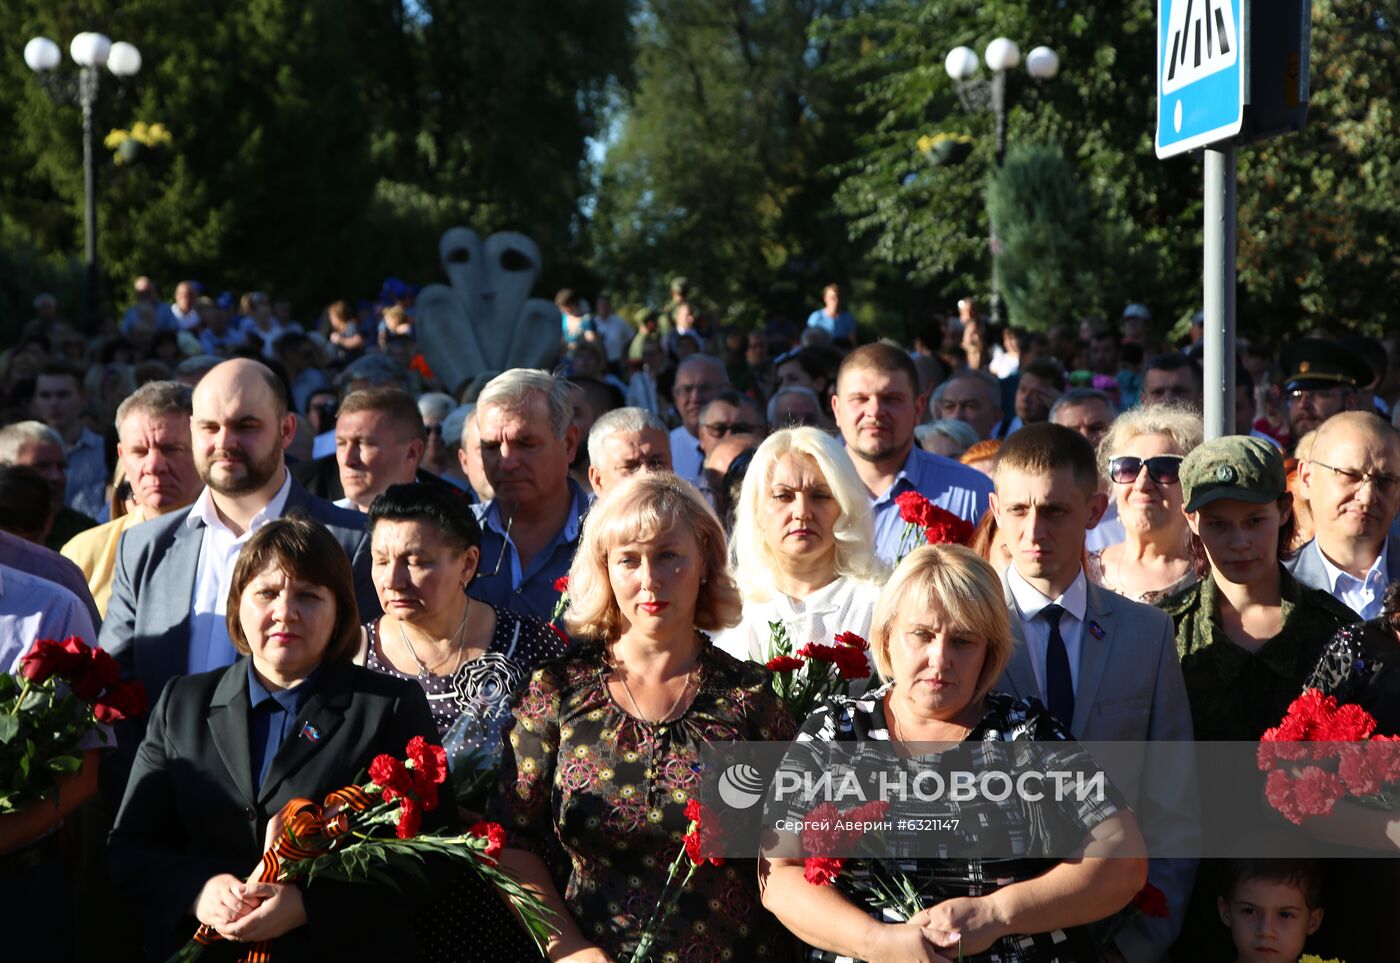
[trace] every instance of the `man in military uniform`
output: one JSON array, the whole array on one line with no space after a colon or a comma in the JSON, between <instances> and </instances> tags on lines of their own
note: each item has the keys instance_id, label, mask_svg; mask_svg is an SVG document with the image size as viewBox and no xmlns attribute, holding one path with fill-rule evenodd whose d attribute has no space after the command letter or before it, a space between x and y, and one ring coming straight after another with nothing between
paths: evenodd
<instances>
[{"instance_id":1,"label":"man in military uniform","mask_svg":"<svg viewBox=\"0 0 1400 963\"><path fill-rule=\"evenodd\" d=\"M1284 386L1284 398L1294 440L1319 426L1331 416L1341 411L1366 410L1370 405L1357 389L1373 381L1373 374L1367 363L1337 341L1309 338L1294 342L1286 347L1281 357L1281 366L1287 374Z\"/></svg>"}]
</instances>

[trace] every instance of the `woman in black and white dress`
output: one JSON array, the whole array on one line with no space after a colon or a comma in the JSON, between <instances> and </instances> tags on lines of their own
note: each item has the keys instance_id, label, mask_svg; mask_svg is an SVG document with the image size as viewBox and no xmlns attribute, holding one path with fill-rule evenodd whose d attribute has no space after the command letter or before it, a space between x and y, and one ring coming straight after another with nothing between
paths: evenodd
<instances>
[{"instance_id":1,"label":"woman in black and white dress","mask_svg":"<svg viewBox=\"0 0 1400 963\"><path fill-rule=\"evenodd\" d=\"M502 726L511 718L507 700L539 664L563 654L567 642L544 621L469 598L464 592L479 568L481 531L473 512L452 492L422 484L393 485L374 502L369 513L373 581L384 615L365 626L364 663L370 669L417 682L424 689L440 736L448 748L454 781L469 779L465 767L488 774L489 788L500 758ZM423 915L418 935L429 961L528 960L538 955L503 901L492 896L472 873L461 873L455 886ZM481 817L465 809L462 818L472 821Z\"/></svg>"}]
</instances>

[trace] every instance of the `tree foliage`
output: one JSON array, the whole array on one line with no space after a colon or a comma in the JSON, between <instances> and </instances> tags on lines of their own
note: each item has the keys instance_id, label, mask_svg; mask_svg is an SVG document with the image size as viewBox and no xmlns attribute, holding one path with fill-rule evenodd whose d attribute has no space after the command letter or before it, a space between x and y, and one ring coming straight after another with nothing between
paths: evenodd
<instances>
[{"instance_id":1,"label":"tree foliage","mask_svg":"<svg viewBox=\"0 0 1400 963\"><path fill-rule=\"evenodd\" d=\"M829 199L835 183L825 168L848 150L847 90L818 71L821 65L845 53L841 44L811 41L809 30L819 15L843 15L850 4L841 0L650 0L638 18L635 93L619 102L618 132L600 172L592 231L596 272L631 297L661 297L671 276L685 275L707 299L728 306L735 315L756 307L797 309L831 280L849 281L856 257Z\"/></svg>"},{"instance_id":2,"label":"tree foliage","mask_svg":"<svg viewBox=\"0 0 1400 963\"><path fill-rule=\"evenodd\" d=\"M314 312L327 297L370 291L389 273L435 280L439 232L457 222L485 232L518 229L536 237L554 267L574 253L585 174L585 137L596 132L604 88L630 68L629 0L584 0L562 6L538 0L475 0L470 4L359 0L92 0L57 7L34 0L15 0L0 9L0 33L13 38L44 34L61 43L88 28L134 42L143 51L143 71L121 88L103 71L97 136L139 120L164 123L175 143L148 162L118 169L99 145L99 244L109 295L120 301L137 273L168 279L191 276L231 287L268 287ZM0 126L11 148L0 161L0 225L22 232L41 252L82 250L81 126L77 109L52 104L16 53L0 62ZM77 73L66 57L61 73Z\"/></svg>"}]
</instances>

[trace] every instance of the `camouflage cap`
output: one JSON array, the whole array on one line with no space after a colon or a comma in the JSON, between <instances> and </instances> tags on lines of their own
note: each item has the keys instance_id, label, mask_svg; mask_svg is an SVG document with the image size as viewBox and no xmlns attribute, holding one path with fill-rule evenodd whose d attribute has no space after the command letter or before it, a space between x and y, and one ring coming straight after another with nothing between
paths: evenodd
<instances>
[{"instance_id":1,"label":"camouflage cap","mask_svg":"<svg viewBox=\"0 0 1400 963\"><path fill-rule=\"evenodd\" d=\"M1208 441L1188 453L1181 466L1180 475L1186 512L1195 512L1205 505L1220 499L1231 499L1260 504L1276 500L1286 492L1286 472L1282 455L1277 447L1264 439L1248 436L1230 435Z\"/></svg>"}]
</instances>

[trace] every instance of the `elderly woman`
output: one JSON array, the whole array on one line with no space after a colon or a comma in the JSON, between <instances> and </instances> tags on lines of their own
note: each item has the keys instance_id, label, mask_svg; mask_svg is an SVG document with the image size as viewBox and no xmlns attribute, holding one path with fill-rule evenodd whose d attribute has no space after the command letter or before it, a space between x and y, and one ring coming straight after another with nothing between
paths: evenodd
<instances>
[{"instance_id":1,"label":"elderly woman","mask_svg":"<svg viewBox=\"0 0 1400 963\"><path fill-rule=\"evenodd\" d=\"M1088 554L1086 571L1093 582L1131 599L1151 605L1196 583L1207 567L1193 547L1192 534L1182 510L1182 492L1179 476L1183 458L1204 440L1201 416L1187 409L1153 404L1127 412L1116 419L1098 447L1101 471L1111 484L1111 496L1126 537L1124 541Z\"/></svg>"},{"instance_id":2,"label":"elderly woman","mask_svg":"<svg viewBox=\"0 0 1400 963\"><path fill-rule=\"evenodd\" d=\"M540 663L563 654L565 643L542 620L471 599L464 593L479 566L481 531L473 513L463 509L460 497L442 487L415 483L391 486L372 503L368 518L371 546L371 575L384 615L365 626L364 664L374 671L414 682L424 691L449 757L455 783L467 787L477 771L494 769L500 762L502 728L509 719L508 698ZM449 891L419 919L419 936L428 960L459 961L532 958L535 949L504 903L495 897L474 873L455 872ZM470 799L467 806L481 809L485 800ZM479 819L476 813L464 810L463 819Z\"/></svg>"},{"instance_id":3,"label":"elderly woman","mask_svg":"<svg viewBox=\"0 0 1400 963\"><path fill-rule=\"evenodd\" d=\"M767 662L775 653L770 651L771 623L782 623L794 651L810 642L831 644L836 634L848 631L866 637L886 569L873 553L873 532L867 493L841 445L816 427L801 427L776 431L758 448L743 480L731 542L736 577L744 602L742 622L715 635L715 644L737 658Z\"/></svg>"},{"instance_id":4,"label":"elderly woman","mask_svg":"<svg viewBox=\"0 0 1400 963\"><path fill-rule=\"evenodd\" d=\"M912 859L929 834L897 830L885 836L890 855L878 865L864 858L847 859L833 886L812 885L804 876L804 859L773 857L762 868L764 905L813 949L810 960L886 960L1074 961L1099 959L1095 945L1079 927L1107 917L1126 905L1147 879L1141 837L1131 813L1110 792L1090 805L1019 799L987 809L995 820L963 819L965 829L978 825L961 843L983 855L958 859ZM927 769L928 758L911 758L932 743L991 746L1007 742L1064 743L1055 756L1092 766L1039 702L1024 703L990 689L1009 659L1012 642L1008 611L996 571L970 550L949 544L917 548L901 562L880 598L870 642L884 685L858 698L837 696L809 717L797 741L810 748L856 742L892 745L891 763L911 774ZM873 872L899 871L918 892L923 909L905 921L894 921L864 901ZM1083 858L1062 861L1041 856L1051 834L1070 841ZM958 830L939 835L940 843L952 840Z\"/></svg>"},{"instance_id":5,"label":"elderly woman","mask_svg":"<svg viewBox=\"0 0 1400 963\"><path fill-rule=\"evenodd\" d=\"M395 886L317 880L309 885L244 882L262 857L269 822L291 798L318 799L358 779L378 753L400 756L414 735L433 740L437 734L422 691L414 684L367 671L351 663L360 636L351 567L334 537L316 522L290 517L268 522L243 546L234 569L227 608L229 637L243 657L228 668L172 679L153 710L108 845L113 881L142 897L148 955L163 960L205 923L234 943L269 940L272 959L317 961L348 954L419 959L419 948L404 923L411 908L430 892L426 880L394 872ZM423 819L428 830L457 822L451 807L439 807Z\"/></svg>"},{"instance_id":6,"label":"elderly woman","mask_svg":"<svg viewBox=\"0 0 1400 963\"><path fill-rule=\"evenodd\" d=\"M706 632L734 625L739 618L740 596L727 564L724 536L716 516L693 487L667 472L635 477L604 496L591 512L569 575L571 603L566 625L581 642L564 658L535 671L514 707L498 793L490 810L509 832L501 861L557 911L559 932L548 947L551 961L623 961L636 949L639 933L658 902L688 823L684 810L688 796L697 791L698 748L708 741L789 739L794 724L771 690L771 675L763 667L736 660L710 643ZM760 907L753 864L730 861L697 871L653 949L653 959L755 960L782 958L788 946L779 927ZM545 860L561 850L564 865L547 866ZM561 895L554 879L568 881Z\"/></svg>"}]
</instances>

